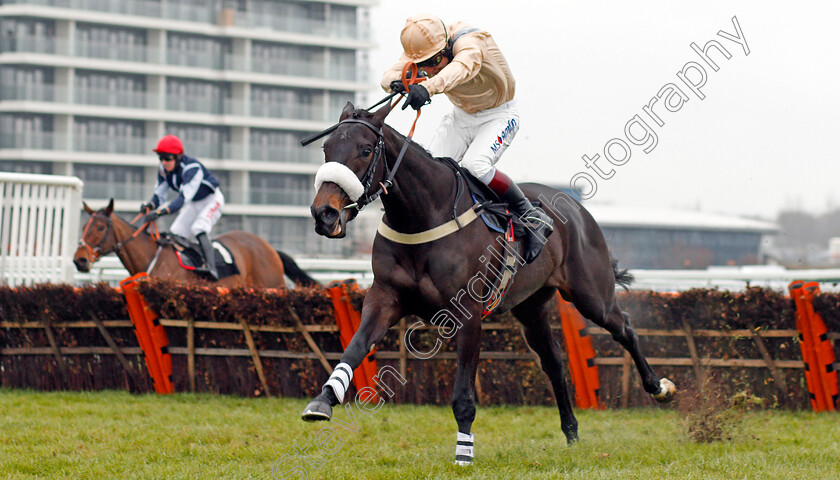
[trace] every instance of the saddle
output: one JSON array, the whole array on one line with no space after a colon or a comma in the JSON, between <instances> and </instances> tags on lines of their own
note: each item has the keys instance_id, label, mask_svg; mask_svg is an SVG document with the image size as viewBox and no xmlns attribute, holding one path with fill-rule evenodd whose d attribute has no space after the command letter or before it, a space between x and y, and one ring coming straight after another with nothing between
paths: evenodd
<instances>
[{"instance_id":1,"label":"saddle","mask_svg":"<svg viewBox=\"0 0 840 480\"><path fill-rule=\"evenodd\" d=\"M170 246L174 249L175 253L181 267L187 270L192 271L196 274L204 276L204 273L196 270L204 267L205 262L200 246L196 243L176 234L164 232L158 241L158 244L163 247ZM220 279L239 274L240 272L235 262L234 257L228 248L221 243L214 240L212 244L214 248L215 260L216 268Z\"/></svg>"},{"instance_id":2,"label":"saddle","mask_svg":"<svg viewBox=\"0 0 840 480\"><path fill-rule=\"evenodd\" d=\"M519 219L509 212L507 203L500 199L496 193L449 157L441 157L436 160L444 162L461 174L465 181L469 193L474 203L482 206L477 213L489 230L497 233L506 234L512 229L512 238L517 239L525 238L526 228ZM533 205L538 207L540 203L531 201Z\"/></svg>"}]
</instances>

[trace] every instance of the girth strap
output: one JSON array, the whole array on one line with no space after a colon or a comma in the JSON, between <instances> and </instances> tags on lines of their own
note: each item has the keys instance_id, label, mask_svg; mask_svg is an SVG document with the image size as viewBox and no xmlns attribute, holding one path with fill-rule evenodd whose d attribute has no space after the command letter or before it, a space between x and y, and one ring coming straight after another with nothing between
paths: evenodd
<instances>
[{"instance_id":1,"label":"girth strap","mask_svg":"<svg viewBox=\"0 0 840 480\"><path fill-rule=\"evenodd\" d=\"M501 266L503 270L501 275L495 280L492 292L489 299L486 303L482 315L482 320L490 315L502 302L509 286L517 272L517 258L512 252L516 249L515 240L513 236L513 226L511 222L504 237L507 246L503 249L505 252L505 258L504 262Z\"/></svg>"},{"instance_id":2,"label":"girth strap","mask_svg":"<svg viewBox=\"0 0 840 480\"><path fill-rule=\"evenodd\" d=\"M378 234L389 240L397 243L413 245L426 243L434 241L449 235L468 225L478 217L475 210L476 205L454 219L449 221L432 229L417 233L409 234L398 232L385 224L381 222L377 230Z\"/></svg>"}]
</instances>

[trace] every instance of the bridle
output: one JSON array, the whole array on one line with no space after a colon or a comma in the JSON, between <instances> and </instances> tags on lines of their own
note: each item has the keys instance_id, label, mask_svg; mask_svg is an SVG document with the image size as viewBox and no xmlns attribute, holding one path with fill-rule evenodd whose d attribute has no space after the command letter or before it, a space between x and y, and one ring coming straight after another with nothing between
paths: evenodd
<instances>
[{"instance_id":1,"label":"bridle","mask_svg":"<svg viewBox=\"0 0 840 480\"><path fill-rule=\"evenodd\" d=\"M105 233L99 243L92 248L84 239L94 219L99 213L94 213L86 224L79 242L79 246L84 248L90 258L90 264L94 263L101 257L113 252L119 255L121 249L129 242L137 237L145 228L148 224L143 225L124 241L118 241L111 217L102 214L107 223L107 228ZM113 231L115 243L109 250L104 250L104 246ZM155 237L157 230L156 224L152 223L154 231L151 236Z\"/></svg>"},{"instance_id":2,"label":"bridle","mask_svg":"<svg viewBox=\"0 0 840 480\"><path fill-rule=\"evenodd\" d=\"M364 193L357 201L346 206L343 210L352 209L360 210L377 199L383 193L387 193L387 189L393 186L393 179L399 167L409 140L407 140L394 165L393 169L389 167L387 162L384 158L385 147L384 136L382 129L377 127L369 122L361 119L351 118L339 122L339 125L347 123L357 123L363 125L374 132L377 136L376 145L372 154L373 157L364 174L360 180L364 189ZM383 158L383 162L385 170L384 180L379 183L380 187L375 193L369 193L380 158Z\"/></svg>"},{"instance_id":3,"label":"bridle","mask_svg":"<svg viewBox=\"0 0 840 480\"><path fill-rule=\"evenodd\" d=\"M114 248L108 251L103 251L103 248L113 230L113 223L110 217L103 215L107 223L107 230L98 244L92 247L84 240L90 227L96 215L95 213L88 221L83 231L82 236L79 242L79 246L84 248L90 258L90 263L95 263L100 257L117 250Z\"/></svg>"}]
</instances>

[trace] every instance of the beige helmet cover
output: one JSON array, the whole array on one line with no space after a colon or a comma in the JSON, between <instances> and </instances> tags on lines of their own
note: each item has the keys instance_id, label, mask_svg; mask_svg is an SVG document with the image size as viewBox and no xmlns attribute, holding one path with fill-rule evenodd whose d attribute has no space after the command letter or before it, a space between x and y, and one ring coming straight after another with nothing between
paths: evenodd
<instances>
[{"instance_id":1,"label":"beige helmet cover","mask_svg":"<svg viewBox=\"0 0 840 480\"><path fill-rule=\"evenodd\" d=\"M446 28L442 21L436 16L429 14L420 14L408 18L401 33L401 42L403 46L405 55L415 63L419 63L430 58L445 48L448 37Z\"/></svg>"}]
</instances>

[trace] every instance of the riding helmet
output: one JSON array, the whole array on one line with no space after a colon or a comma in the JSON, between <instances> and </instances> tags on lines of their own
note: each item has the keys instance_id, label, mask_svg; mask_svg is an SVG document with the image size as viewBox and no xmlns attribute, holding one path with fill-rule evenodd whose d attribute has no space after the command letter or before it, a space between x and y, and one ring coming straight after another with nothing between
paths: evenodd
<instances>
[{"instance_id":1,"label":"riding helmet","mask_svg":"<svg viewBox=\"0 0 840 480\"><path fill-rule=\"evenodd\" d=\"M441 19L431 14L420 14L408 18L402 31L400 39L403 46L405 55L410 58L412 62L417 63L425 61L444 49L446 46L448 38L448 34L445 26Z\"/></svg>"}]
</instances>

